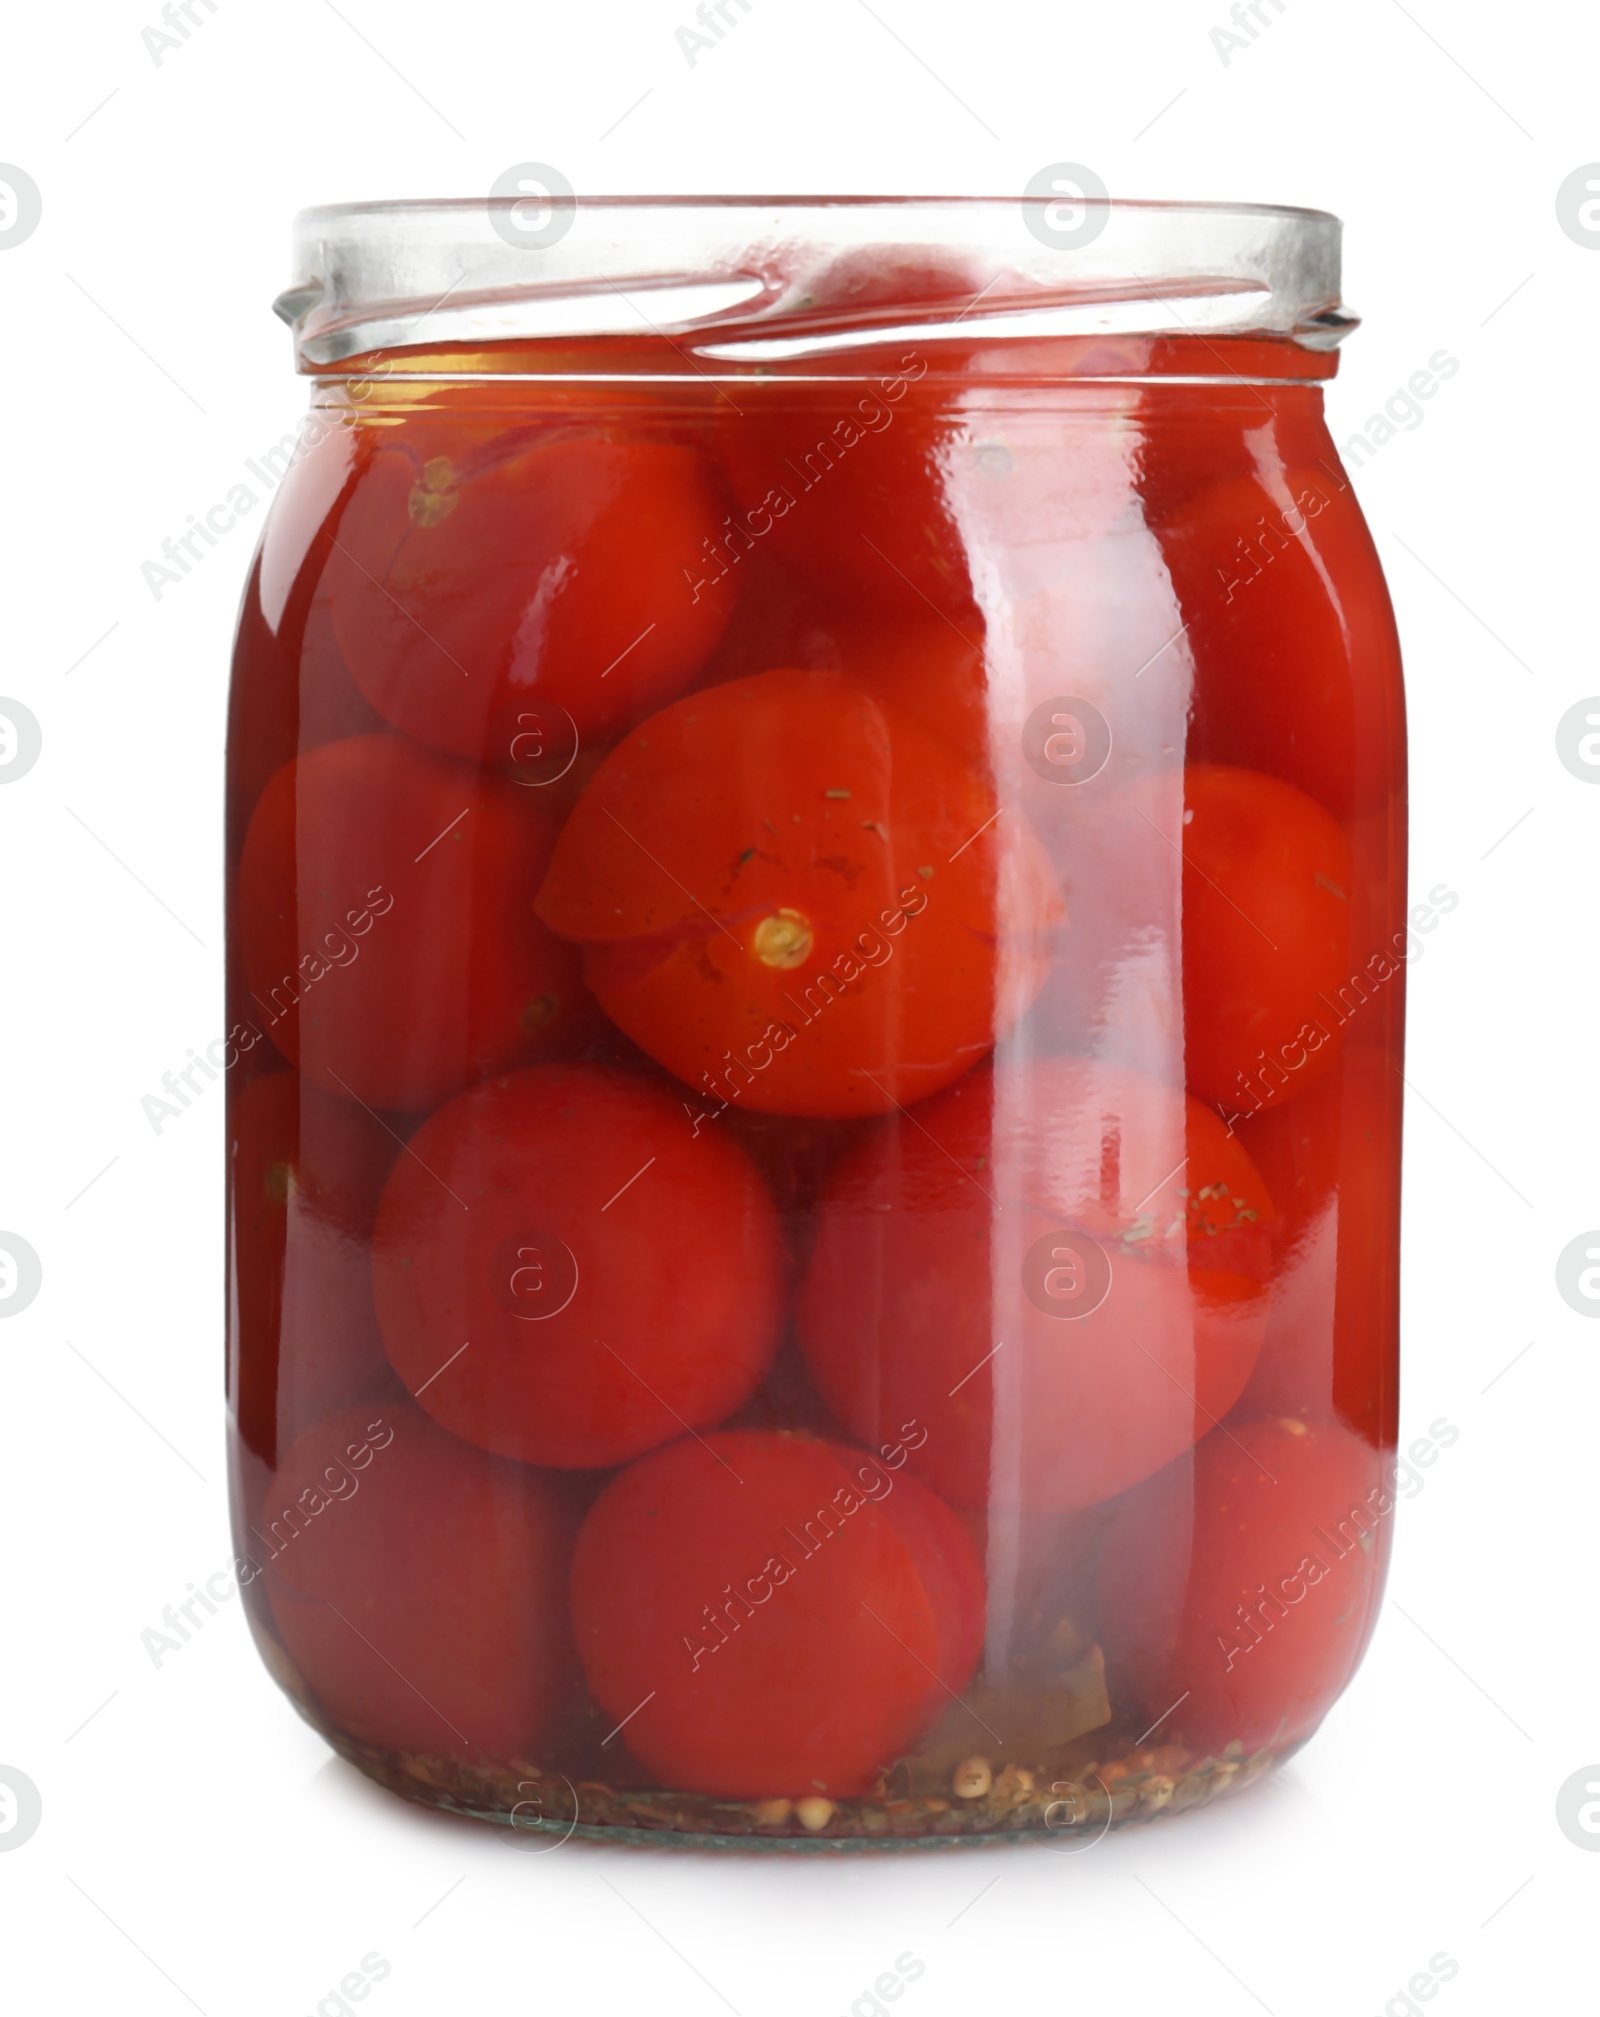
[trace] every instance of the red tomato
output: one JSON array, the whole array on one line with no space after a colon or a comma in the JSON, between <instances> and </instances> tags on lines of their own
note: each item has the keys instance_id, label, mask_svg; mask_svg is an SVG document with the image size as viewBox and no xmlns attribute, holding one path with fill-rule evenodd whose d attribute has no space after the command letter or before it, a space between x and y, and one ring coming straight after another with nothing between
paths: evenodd
<instances>
[{"instance_id":1,"label":"red tomato","mask_svg":"<svg viewBox=\"0 0 1600 2017\"><path fill-rule=\"evenodd\" d=\"M1222 483L1254 476L1257 466L1251 447L1259 445L1261 427L1268 422L1281 427L1270 390L1244 385L1223 387L1212 383L1198 397L1193 388L1147 380L1139 390L1137 453L1140 495L1146 519L1153 526L1164 525ZM1190 356L1165 366L1199 375L1215 373L1216 352L1203 343L1192 346ZM1136 377L1148 369L1153 359L1148 355L1131 369Z\"/></svg>"},{"instance_id":2,"label":"red tomato","mask_svg":"<svg viewBox=\"0 0 1600 2017\"><path fill-rule=\"evenodd\" d=\"M1351 1041L1335 1073L1294 1103L1237 1122L1238 1137L1255 1160L1279 1208L1274 1289L1265 1343L1238 1409L1245 1420L1290 1416L1305 1420L1341 1419L1372 1442L1392 1443L1395 1437L1398 1294L1398 1173L1403 1080L1385 1051Z\"/></svg>"},{"instance_id":3,"label":"red tomato","mask_svg":"<svg viewBox=\"0 0 1600 2017\"><path fill-rule=\"evenodd\" d=\"M335 634L356 682L385 718L421 742L455 755L503 763L515 762L530 721L549 702L566 711L582 740L605 736L679 693L717 641L732 606L733 582L715 578L724 507L703 458L690 447L544 427L511 430L453 460L454 436L413 428L380 446L345 512L327 571Z\"/></svg>"},{"instance_id":4,"label":"red tomato","mask_svg":"<svg viewBox=\"0 0 1600 2017\"><path fill-rule=\"evenodd\" d=\"M267 1464L310 1422L353 1403L396 1392L373 1309L369 1246L379 1197L399 1144L375 1118L290 1071L280 1070L234 1093L229 1125L230 1222L232 1226L230 1304L237 1326L229 1385L243 1443Z\"/></svg>"},{"instance_id":5,"label":"red tomato","mask_svg":"<svg viewBox=\"0 0 1600 2017\"><path fill-rule=\"evenodd\" d=\"M786 320L811 327L841 329L851 333L853 355L865 331L897 326L908 320L938 326L950 318L963 318L986 297L993 278L985 261L946 247L931 249L865 244L833 251L808 259L791 271L783 304ZM884 363L875 347L867 354ZM949 354L940 352L948 367Z\"/></svg>"},{"instance_id":6,"label":"red tomato","mask_svg":"<svg viewBox=\"0 0 1600 2017\"><path fill-rule=\"evenodd\" d=\"M659 1783L725 1797L860 1795L927 1729L971 1677L983 1638L984 1576L971 1542L951 1511L897 1469L904 1456L891 1445L884 1457L785 1433L747 1431L679 1441L632 1466L608 1486L586 1517L573 1557L573 1613L579 1650L593 1692L609 1717L628 1720L622 1738Z\"/></svg>"},{"instance_id":7,"label":"red tomato","mask_svg":"<svg viewBox=\"0 0 1600 2017\"><path fill-rule=\"evenodd\" d=\"M1089 1060L1058 1058L974 1073L906 1121L881 1123L844 1160L825 1186L815 1247L796 1305L800 1343L822 1394L841 1420L867 1443L921 1429L912 1469L956 1505L980 1509L996 1499L1059 1512L1088 1506L1119 1492L1175 1458L1235 1403L1265 1331L1270 1199L1249 1158L1209 1109L1150 1078Z\"/></svg>"},{"instance_id":8,"label":"red tomato","mask_svg":"<svg viewBox=\"0 0 1600 2017\"><path fill-rule=\"evenodd\" d=\"M1218 1430L1119 1505L1101 1566L1101 1624L1107 1647L1143 1716L1172 1715L1165 1728L1174 1740L1216 1748L1236 1738L1248 1752L1267 1744L1291 1745L1310 1735L1349 1680L1366 1646L1381 1592L1394 1502L1380 1475L1380 1455L1370 1444L1335 1424L1269 1420Z\"/></svg>"},{"instance_id":9,"label":"red tomato","mask_svg":"<svg viewBox=\"0 0 1600 2017\"><path fill-rule=\"evenodd\" d=\"M926 725L962 754L975 769L983 769L989 749L989 675L984 656L982 619L974 616L958 627L926 613L888 622L840 624L837 631L839 664L877 697Z\"/></svg>"},{"instance_id":10,"label":"red tomato","mask_svg":"<svg viewBox=\"0 0 1600 2017\"><path fill-rule=\"evenodd\" d=\"M690 696L642 725L607 757L562 833L537 909L552 929L587 944L586 978L614 1023L705 1098L771 1112L837 1117L881 1112L936 1091L963 1073L1027 1007L1044 981L1051 935L1064 916L1049 861L1036 837L939 738L841 675L779 670Z\"/></svg>"},{"instance_id":11,"label":"red tomato","mask_svg":"<svg viewBox=\"0 0 1600 2017\"><path fill-rule=\"evenodd\" d=\"M1206 491L1158 528L1196 670L1192 756L1274 774L1308 792L1339 817L1380 802L1390 789L1395 752L1404 740L1396 631L1376 552L1353 493L1328 463L1275 470L1269 478L1241 474Z\"/></svg>"},{"instance_id":12,"label":"red tomato","mask_svg":"<svg viewBox=\"0 0 1600 2017\"><path fill-rule=\"evenodd\" d=\"M982 628L976 607L1015 606L1050 579L1072 548L1117 528L1142 529L1135 460L1137 395L1101 384L1061 391L1047 415L1020 413L1013 389L994 392L969 378L956 386L917 383L929 360L913 351L851 385L762 387L722 429L723 452L749 528L836 601L867 617L947 620L976 637ZM972 358L938 357L933 372L984 371L981 353ZM994 360L1002 375L1016 367L1003 353ZM1063 455L1071 462L1072 481L1062 481Z\"/></svg>"},{"instance_id":13,"label":"red tomato","mask_svg":"<svg viewBox=\"0 0 1600 2017\"><path fill-rule=\"evenodd\" d=\"M495 1453L567 1469L617 1465L684 1429L715 1425L748 1397L771 1356L777 1332L781 1245L772 1202L747 1158L715 1129L695 1134L676 1099L634 1075L588 1066L552 1066L507 1075L472 1087L422 1124L384 1192L375 1235L373 1269L379 1317L391 1362L430 1414L452 1432Z\"/></svg>"},{"instance_id":14,"label":"red tomato","mask_svg":"<svg viewBox=\"0 0 1600 2017\"><path fill-rule=\"evenodd\" d=\"M1182 935L1185 1072L1190 1090L1228 1112L1252 1111L1264 1096L1279 1104L1304 1092L1334 1067L1345 1034L1335 1005L1340 987L1349 981L1352 952L1352 863L1349 843L1333 817L1295 788L1257 772L1199 764L1184 771L1181 833L1173 830L1171 792L1152 797L1152 847L1182 848Z\"/></svg>"},{"instance_id":15,"label":"red tomato","mask_svg":"<svg viewBox=\"0 0 1600 2017\"><path fill-rule=\"evenodd\" d=\"M904 714L916 718L965 754L972 767L982 769L989 750L988 673L984 660L982 619L974 613L962 618L959 627L924 607L886 617L874 608L863 614L800 585L770 554L770 540L739 560L740 599L729 628L694 682L694 691L778 667L844 672Z\"/></svg>"},{"instance_id":16,"label":"red tomato","mask_svg":"<svg viewBox=\"0 0 1600 2017\"><path fill-rule=\"evenodd\" d=\"M821 588L868 599L884 608L927 614L927 604L955 616L973 609L973 588L964 539L947 501L947 459L956 452L962 424L926 389L914 385L927 372L927 359L904 351L875 378L818 385L775 382L741 391L741 413L722 420L722 454L741 508L735 520L772 544L779 557Z\"/></svg>"},{"instance_id":17,"label":"red tomato","mask_svg":"<svg viewBox=\"0 0 1600 2017\"><path fill-rule=\"evenodd\" d=\"M1372 897L1388 871L1388 855L1370 846L1358 857L1332 819L1304 795L1270 777L1212 766L1155 769L1130 785L1067 794L1055 838L1075 957L1056 962L1028 1028L1036 1047L1095 1053L1176 1080L1236 1118L1301 1096L1335 1069L1353 1002L1371 996L1378 973L1398 999L1395 962L1373 952ZM1182 991L1172 985L1171 969L1181 962Z\"/></svg>"},{"instance_id":18,"label":"red tomato","mask_svg":"<svg viewBox=\"0 0 1600 2017\"><path fill-rule=\"evenodd\" d=\"M292 1063L333 1090L376 1108L426 1110L472 1078L565 1042L581 1019L582 994L573 954L540 926L531 909L555 839L555 821L537 793L384 735L354 738L310 751L270 780L251 823L239 871L240 933L245 971L270 1035Z\"/></svg>"},{"instance_id":19,"label":"red tomato","mask_svg":"<svg viewBox=\"0 0 1600 2017\"><path fill-rule=\"evenodd\" d=\"M264 1571L276 1624L316 1703L334 1726L362 1741L398 1751L465 1761L528 1761L572 1678L565 1571L573 1521L553 1481L537 1471L493 1460L443 1434L406 1402L346 1411L315 1424L290 1448L270 1486L251 1556Z\"/></svg>"},{"instance_id":20,"label":"red tomato","mask_svg":"<svg viewBox=\"0 0 1600 2017\"><path fill-rule=\"evenodd\" d=\"M836 670L840 654L833 635L834 613L813 588L799 580L772 555L770 540L728 557L738 593L733 615L718 644L697 673L688 690L697 691L780 666Z\"/></svg>"}]
</instances>

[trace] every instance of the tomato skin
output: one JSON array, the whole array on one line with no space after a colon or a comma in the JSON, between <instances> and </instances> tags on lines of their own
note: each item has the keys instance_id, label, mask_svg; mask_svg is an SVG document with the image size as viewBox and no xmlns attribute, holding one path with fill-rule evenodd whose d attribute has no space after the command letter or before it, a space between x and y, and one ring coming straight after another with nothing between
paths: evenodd
<instances>
[{"instance_id":1,"label":"tomato skin","mask_svg":"<svg viewBox=\"0 0 1600 2017\"><path fill-rule=\"evenodd\" d=\"M363 1742L426 1755L505 1762L528 1759L573 1678L565 1568L574 1520L558 1484L540 1472L490 1459L442 1433L404 1400L345 1411L317 1422L292 1445L269 1487L260 1527L251 1542L285 1646L329 1721Z\"/></svg>"},{"instance_id":2,"label":"tomato skin","mask_svg":"<svg viewBox=\"0 0 1600 2017\"><path fill-rule=\"evenodd\" d=\"M1333 1068L1345 1036L1335 1003L1351 972L1353 875L1350 845L1335 819L1302 792L1260 772L1193 764L1183 776L1182 875L1185 1076L1191 1091L1230 1113L1251 1112L1266 1099L1278 1105L1306 1091ZM1157 812L1151 842L1171 850L1179 838Z\"/></svg>"},{"instance_id":3,"label":"tomato skin","mask_svg":"<svg viewBox=\"0 0 1600 2017\"><path fill-rule=\"evenodd\" d=\"M1383 962L1370 878L1382 854L1368 846L1359 858L1340 825L1306 794L1265 774L1218 766L1169 764L1092 798L1096 785L1064 810L1057 836L1078 958L1056 962L1029 1027L1032 1040L1050 1049L1089 1050L1186 1082L1192 1092L1235 1121L1302 1096L1336 1070L1356 989L1369 997ZM1164 941L1182 972L1182 998L1164 979L1113 993L1114 984L1144 948Z\"/></svg>"},{"instance_id":4,"label":"tomato skin","mask_svg":"<svg viewBox=\"0 0 1600 2017\"><path fill-rule=\"evenodd\" d=\"M399 1144L374 1118L291 1071L281 1069L234 1092L229 1125L232 1304L238 1324L229 1382L241 1439L266 1464L315 1419L356 1403L398 1392L383 1348L372 1300L368 1247L382 1189Z\"/></svg>"},{"instance_id":5,"label":"tomato skin","mask_svg":"<svg viewBox=\"0 0 1600 2017\"><path fill-rule=\"evenodd\" d=\"M874 1444L912 1418L927 1431L911 1469L954 1505L977 1510L1001 1501L1061 1513L1107 1500L1178 1456L1236 1401L1254 1363L1266 1324L1271 1202L1248 1157L1209 1110L1170 1087L1112 1065L1058 1057L977 1072L918 1111L914 1123L880 1122L840 1164L824 1188L818 1234L796 1305L800 1344L822 1395L852 1433ZM1025 1269L1038 1241L1062 1226L1089 1234L1110 1257L1111 1284L1100 1305L1074 1322L1057 1319L1028 1292Z\"/></svg>"},{"instance_id":6,"label":"tomato skin","mask_svg":"<svg viewBox=\"0 0 1600 2017\"><path fill-rule=\"evenodd\" d=\"M976 768L982 767L989 744L989 689L981 618L973 617L959 628L926 614L920 620L912 615L890 622L841 624L837 633L839 661L843 668L882 700L927 725Z\"/></svg>"},{"instance_id":7,"label":"tomato skin","mask_svg":"<svg viewBox=\"0 0 1600 2017\"><path fill-rule=\"evenodd\" d=\"M990 739L989 680L983 645L984 623L975 611L954 622L923 607L886 613L873 604L857 607L803 584L770 555L770 540L737 561L740 596L727 632L692 684L695 691L780 667L843 673L939 735L977 769L984 768Z\"/></svg>"},{"instance_id":8,"label":"tomato skin","mask_svg":"<svg viewBox=\"0 0 1600 2017\"><path fill-rule=\"evenodd\" d=\"M534 1068L479 1083L428 1118L393 1172L379 1209L372 1256L377 1309L390 1361L422 1406L450 1432L498 1454L567 1470L620 1464L683 1430L715 1425L747 1399L770 1359L778 1329L782 1249L772 1202L745 1155L713 1130L695 1135L678 1099L635 1075L586 1065ZM563 1298L548 1317L524 1316L541 1295Z\"/></svg>"},{"instance_id":9,"label":"tomato skin","mask_svg":"<svg viewBox=\"0 0 1600 2017\"><path fill-rule=\"evenodd\" d=\"M768 540L743 553L729 556L727 562L737 593L733 614L716 647L702 665L687 690L695 693L737 678L748 678L776 666L837 670L840 653L833 634L837 613L813 587L796 576L774 557Z\"/></svg>"},{"instance_id":10,"label":"tomato skin","mask_svg":"<svg viewBox=\"0 0 1600 2017\"><path fill-rule=\"evenodd\" d=\"M984 1647L987 1592L982 1558L971 1528L946 1502L908 1476L902 1476L894 1495L883 1503L890 1519L913 1554L935 1614L937 1648L934 1664L940 1687L929 1691L924 1709L928 1723L935 1722L976 1672ZM920 1434L920 1425L908 1425L881 1446L877 1456L888 1466Z\"/></svg>"},{"instance_id":11,"label":"tomato skin","mask_svg":"<svg viewBox=\"0 0 1600 2017\"><path fill-rule=\"evenodd\" d=\"M1365 1648L1379 1600L1394 1501L1381 1476L1381 1458L1369 1443L1336 1424L1270 1420L1233 1424L1206 1437L1194 1453L1148 1481L1119 1505L1102 1561L1100 1611L1109 1652L1142 1712L1155 1717L1189 1692L1174 1715L1172 1735L1193 1745L1294 1743L1309 1735L1347 1684Z\"/></svg>"},{"instance_id":12,"label":"tomato skin","mask_svg":"<svg viewBox=\"0 0 1600 2017\"><path fill-rule=\"evenodd\" d=\"M941 410L938 395L915 386L927 370L927 360L907 351L871 381L816 386L772 385L721 422L720 447L744 522L771 542L780 559L823 590L921 616L932 607L957 618L973 609L972 579L964 540L947 498L947 460L960 449L961 422Z\"/></svg>"},{"instance_id":13,"label":"tomato skin","mask_svg":"<svg viewBox=\"0 0 1600 2017\"><path fill-rule=\"evenodd\" d=\"M1383 1049L1353 1041L1345 1046L1338 1071L1289 1105L1238 1121L1238 1137L1255 1160L1279 1207L1273 1299L1263 1349L1238 1406L1243 1418L1338 1419L1373 1443L1393 1443L1397 1429L1394 1368L1399 1258L1396 1182L1403 1079Z\"/></svg>"},{"instance_id":14,"label":"tomato skin","mask_svg":"<svg viewBox=\"0 0 1600 2017\"><path fill-rule=\"evenodd\" d=\"M738 1431L679 1441L640 1460L608 1485L585 1519L573 1556L574 1632L592 1691L609 1717L631 1716L623 1735L634 1756L660 1783L732 1798L864 1794L969 1681L983 1637L983 1575L975 1551L955 1515L883 1457L787 1433Z\"/></svg>"},{"instance_id":15,"label":"tomato skin","mask_svg":"<svg viewBox=\"0 0 1600 2017\"><path fill-rule=\"evenodd\" d=\"M243 964L268 1033L289 1060L330 1090L378 1108L424 1111L477 1075L563 1046L582 1024L583 999L574 954L540 926L531 909L555 839L555 819L538 794L386 734L353 738L309 751L274 776L263 793L246 839L238 879Z\"/></svg>"},{"instance_id":16,"label":"tomato skin","mask_svg":"<svg viewBox=\"0 0 1600 2017\"><path fill-rule=\"evenodd\" d=\"M1252 477L1257 464L1251 453L1252 436L1264 418L1261 401L1274 395L1254 387L1241 387L1237 395L1221 390L1201 408L1158 384L1145 386L1139 394L1138 485L1145 518L1157 529L1192 509L1197 500L1225 483ZM1203 351L1190 362L1198 368ZM1276 415L1274 425L1280 428L1283 417Z\"/></svg>"},{"instance_id":17,"label":"tomato skin","mask_svg":"<svg viewBox=\"0 0 1600 2017\"><path fill-rule=\"evenodd\" d=\"M939 1090L975 1063L1038 994L1063 910L1047 855L1025 822L1000 816L990 788L943 742L853 681L835 673L778 670L692 695L642 725L607 757L562 833L537 908L551 928L586 945L585 978L614 1023L707 1100L785 1114L844 1117L885 1111Z\"/></svg>"},{"instance_id":18,"label":"tomato skin","mask_svg":"<svg viewBox=\"0 0 1600 2017\"><path fill-rule=\"evenodd\" d=\"M907 319L937 325L970 313L991 278L983 263L945 247L888 247L874 244L837 249L793 276L789 284L796 296L786 304L789 314L815 328L847 329L858 339L874 327L890 327ZM968 347L940 346L941 368L958 368ZM870 363L888 368L892 360L875 344L860 347ZM849 379L838 383L841 395L849 390ZM850 377L865 375L865 364Z\"/></svg>"},{"instance_id":19,"label":"tomato skin","mask_svg":"<svg viewBox=\"0 0 1600 2017\"><path fill-rule=\"evenodd\" d=\"M377 451L347 507L327 573L335 635L357 684L384 717L413 738L443 752L482 761L511 764L529 712L553 702L571 716L581 741L604 737L679 693L717 642L733 604L734 583L714 576L724 508L705 460L691 447L550 427L511 430L462 454L451 433L415 426Z\"/></svg>"},{"instance_id":20,"label":"tomato skin","mask_svg":"<svg viewBox=\"0 0 1600 2017\"><path fill-rule=\"evenodd\" d=\"M1047 426L1018 409L1014 396L970 383L954 385L943 375L966 366L981 380L986 362L981 348L941 354L926 385L929 360L915 351L877 360L877 375L852 384L768 386L720 427L724 458L748 524L761 529L781 558L840 607L888 620L945 621L976 638L982 631L979 603L992 610L1027 596L1063 542L1083 541L1137 517L1135 396L1098 387L1064 401ZM988 361L1004 376L1015 364L999 347ZM1062 482L1063 459L1070 458L1073 481Z\"/></svg>"},{"instance_id":21,"label":"tomato skin","mask_svg":"<svg viewBox=\"0 0 1600 2017\"><path fill-rule=\"evenodd\" d=\"M1158 528L1196 669L1196 705L1192 753L1206 760L1273 773L1308 793L1339 818L1381 802L1388 790L1394 749L1405 733L1399 709L1398 641L1376 551L1352 490L1324 463L1276 470L1269 487L1255 474L1235 476L1202 492Z\"/></svg>"}]
</instances>

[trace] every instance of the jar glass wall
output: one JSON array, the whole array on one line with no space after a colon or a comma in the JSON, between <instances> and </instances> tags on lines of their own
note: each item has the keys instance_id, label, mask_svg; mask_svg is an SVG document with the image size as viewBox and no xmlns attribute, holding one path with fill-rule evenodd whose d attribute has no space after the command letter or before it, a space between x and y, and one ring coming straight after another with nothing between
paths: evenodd
<instances>
[{"instance_id":1,"label":"jar glass wall","mask_svg":"<svg viewBox=\"0 0 1600 2017\"><path fill-rule=\"evenodd\" d=\"M1311 213L1194 207L708 202L365 206L303 218L289 317L315 397L248 582L235 661L229 753L229 1377L239 1569L263 1656L304 1715L362 1770L408 1796L557 1835L580 1829L771 1844L1086 1835L1245 1784L1308 1737L1355 1671L1376 1611L1393 1516L1401 1031L1405 968L1429 922L1404 894L1404 733L1398 650L1376 554L1321 416L1338 334L1337 225Z\"/></svg>"}]
</instances>

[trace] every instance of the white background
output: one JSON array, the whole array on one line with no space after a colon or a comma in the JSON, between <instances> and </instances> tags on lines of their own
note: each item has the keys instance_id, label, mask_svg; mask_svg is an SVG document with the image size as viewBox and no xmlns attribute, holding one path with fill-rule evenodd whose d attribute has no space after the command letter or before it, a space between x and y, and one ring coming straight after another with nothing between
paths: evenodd
<instances>
[{"instance_id":1,"label":"white background","mask_svg":"<svg viewBox=\"0 0 1600 2017\"><path fill-rule=\"evenodd\" d=\"M1558 228L1557 186L1600 153L1600 18L1575 2L1512 12L1474 0L1262 0L1256 40L1221 60L1222 0L1143 0L1138 6L959 7L946 0L760 0L692 67L674 39L689 0L443 8L416 0L191 0L196 26L158 65L140 40L155 0L15 9L6 24L0 150L44 191L41 228L0 257L2 691L39 717L43 757L0 794L5 929L1 1224L38 1248L43 1292L0 1329L0 1758L41 1788L43 1824L0 1863L0 1976L10 2009L304 2017L370 1953L392 1964L360 2008L381 2017L472 2009L843 2014L907 1950L926 1964L897 2007L907 2017L1011 2007L1320 2017L1595 2009L1593 1924L1600 1865L1557 1828L1557 1789L1600 1756L1594 1531L1600 1330L1557 1296L1556 1255L1599 1221L1596 876L1600 792L1557 762L1557 720L1600 686L1593 621L1599 252ZM1364 315L1328 401L1341 444L1442 346L1461 369L1356 477L1390 575L1408 658L1414 765L1412 879L1460 893L1411 973L1403 1443L1443 1415L1461 1432L1401 1511L1390 1601L1362 1674L1309 1749L1276 1779L1215 1811L1121 1834L1078 1856L1025 1848L889 1857L751 1859L583 1846L516 1854L492 1831L407 1809L330 1757L259 1668L236 1601L156 1671L139 1633L227 1560L221 1396L221 1089L154 1134L139 1101L222 1029L220 823L226 658L252 531L239 529L157 602L139 570L293 424L305 398L268 301L288 279L287 226L299 206L342 198L475 194L527 158L556 163L579 190L1017 192L1046 163L1087 162L1118 196L1258 199L1326 207L1347 220L1346 298ZM1459 1968L1425 2005L1393 1999L1441 1953Z\"/></svg>"}]
</instances>

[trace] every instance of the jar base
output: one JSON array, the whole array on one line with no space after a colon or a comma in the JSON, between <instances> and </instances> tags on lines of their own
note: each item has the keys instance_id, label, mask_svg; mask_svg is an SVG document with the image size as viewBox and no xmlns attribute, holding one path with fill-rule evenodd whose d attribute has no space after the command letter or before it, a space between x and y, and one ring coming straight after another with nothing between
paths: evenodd
<instances>
[{"instance_id":1,"label":"jar base","mask_svg":"<svg viewBox=\"0 0 1600 2017\"><path fill-rule=\"evenodd\" d=\"M373 1782L415 1803L497 1825L525 1852L540 1853L569 1840L740 1851L855 1852L1043 1842L1074 1854L1109 1832L1166 1814L1194 1810L1257 1782L1300 1748L1302 1740L1245 1754L1238 1743L1206 1755L1184 1754L1176 1747L1126 1747L1047 1777L1008 1767L979 1798L882 1794L846 1800L726 1800L704 1795L609 1785L530 1765L470 1767L457 1760L374 1748L332 1728L302 1702L295 1705L337 1753Z\"/></svg>"}]
</instances>

